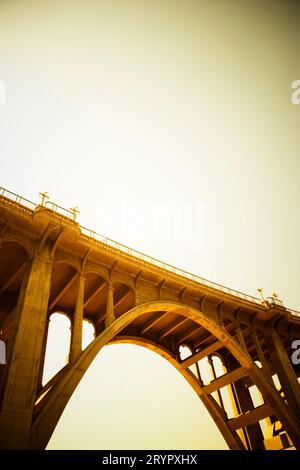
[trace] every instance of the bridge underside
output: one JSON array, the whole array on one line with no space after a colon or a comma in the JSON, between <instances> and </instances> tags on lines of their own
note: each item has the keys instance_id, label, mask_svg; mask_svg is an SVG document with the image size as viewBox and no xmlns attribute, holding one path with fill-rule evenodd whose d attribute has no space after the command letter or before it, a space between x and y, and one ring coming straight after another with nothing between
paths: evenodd
<instances>
[{"instance_id":1,"label":"bridge underside","mask_svg":"<svg viewBox=\"0 0 300 470\"><path fill-rule=\"evenodd\" d=\"M258 368L251 358L224 328L191 307L174 303L160 301L141 305L124 314L102 333L95 340L82 354L74 366L68 366L41 390L34 420L31 441L31 446L35 448L43 447L49 438L50 423L53 418L53 429L63 409L92 360L106 343L125 342L139 345L151 349L165 358L184 376L207 408L227 443L230 449L268 449L289 447L297 443L297 425L295 420L295 430L291 431L294 420L282 398L270 380L266 378L262 369ZM181 340L183 332L195 341L203 340L199 349L194 349L184 360L180 356L178 345L187 345L187 342ZM170 348L166 343L162 344L162 339L166 338L169 331L179 324L187 326L177 338L172 337L177 346ZM217 357L222 364L222 371L215 362ZM287 427L294 436L294 442L286 431Z\"/></svg>"},{"instance_id":2,"label":"bridge underside","mask_svg":"<svg viewBox=\"0 0 300 470\"><path fill-rule=\"evenodd\" d=\"M67 403L86 370L102 347L111 342L131 342L151 349L164 357L184 376L203 402L231 449L269 449L293 446L300 448L300 412L299 369L290 362L292 340L300 338L300 319L280 305L262 305L248 296L206 282L202 283L150 263L84 235L77 224L38 205L34 212L0 198L0 330L7 347L7 363L0 366L0 448L45 448ZM56 311L67 315L71 323L71 338L69 360L65 367L46 384L42 382L50 316ZM84 320L92 322L95 332L95 340L82 352L82 324ZM185 356L180 352L185 346Z\"/></svg>"}]
</instances>

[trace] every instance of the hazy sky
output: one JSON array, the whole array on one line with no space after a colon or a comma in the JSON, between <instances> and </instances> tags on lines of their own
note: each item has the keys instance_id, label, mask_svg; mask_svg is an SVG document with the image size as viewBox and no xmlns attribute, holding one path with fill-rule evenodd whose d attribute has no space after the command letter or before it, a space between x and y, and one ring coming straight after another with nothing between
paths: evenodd
<instances>
[{"instance_id":1,"label":"hazy sky","mask_svg":"<svg viewBox=\"0 0 300 470\"><path fill-rule=\"evenodd\" d=\"M81 224L163 260L220 283L255 295L257 287L263 286L267 295L276 290L289 307L300 310L299 282L300 268L299 232L300 168L300 106L291 103L292 82L300 77L300 4L295 1L166 1L162 0L116 1L27 1L1 0L0 5L0 91L7 90L0 106L0 137L1 185L37 202L39 190L46 190L57 203L67 207L79 205ZM156 448L221 448L226 446L195 395L171 367L152 353L130 346L111 346L99 354L64 414L50 443L50 448ZM201 220L200 244L190 244L186 233L181 238L172 233L158 237L153 227L158 221L151 216L153 209L176 210L183 225L187 210L192 210L192 225ZM142 224L137 232L131 210L137 211Z\"/></svg>"}]
</instances>

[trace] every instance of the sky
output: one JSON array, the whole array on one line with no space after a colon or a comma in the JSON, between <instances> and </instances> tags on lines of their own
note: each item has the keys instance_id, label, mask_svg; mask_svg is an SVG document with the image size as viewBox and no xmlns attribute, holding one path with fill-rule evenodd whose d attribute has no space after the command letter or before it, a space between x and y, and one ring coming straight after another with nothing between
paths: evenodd
<instances>
[{"instance_id":1,"label":"sky","mask_svg":"<svg viewBox=\"0 0 300 470\"><path fill-rule=\"evenodd\" d=\"M219 283L253 295L262 286L266 296L276 290L286 306L300 311L299 285L300 267L299 233L300 229L300 152L299 148L300 106L292 102L292 83L300 78L300 4L295 1L167 1L163 0L67 1L0 0L0 185L37 202L40 190L47 190L52 200L64 207L80 207L79 222L83 225L162 260ZM196 396L175 370L152 352L130 345L113 345L101 351L72 398L49 444L49 448L226 448L226 444ZM52 350L53 363L58 360L58 350Z\"/></svg>"}]
</instances>

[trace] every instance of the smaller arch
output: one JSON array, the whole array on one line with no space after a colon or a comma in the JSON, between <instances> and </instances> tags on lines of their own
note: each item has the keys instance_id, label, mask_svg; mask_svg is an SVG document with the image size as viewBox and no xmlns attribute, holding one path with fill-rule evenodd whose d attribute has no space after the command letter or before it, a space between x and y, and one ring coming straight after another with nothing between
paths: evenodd
<instances>
[{"instance_id":1,"label":"smaller arch","mask_svg":"<svg viewBox=\"0 0 300 470\"><path fill-rule=\"evenodd\" d=\"M82 348L83 350L95 339L96 333L94 322L89 319L85 318L83 319L82 330Z\"/></svg>"},{"instance_id":2,"label":"smaller arch","mask_svg":"<svg viewBox=\"0 0 300 470\"><path fill-rule=\"evenodd\" d=\"M128 280L125 278L124 280L124 276L119 276L115 274L116 275L112 275L111 279L110 279L113 285L119 283L126 285L128 288L134 292L136 287L135 284L134 280Z\"/></svg>"},{"instance_id":3,"label":"smaller arch","mask_svg":"<svg viewBox=\"0 0 300 470\"><path fill-rule=\"evenodd\" d=\"M25 266L29 259L28 251L20 244L15 242L5 241L0 244L1 269L0 278L0 292L7 287L7 281L16 276L17 272L21 268Z\"/></svg>"},{"instance_id":4,"label":"smaller arch","mask_svg":"<svg viewBox=\"0 0 300 470\"><path fill-rule=\"evenodd\" d=\"M67 318L70 322L71 324L72 318L72 317L68 311L63 311L65 310L61 308L49 313L48 318L49 321L51 321L51 317L55 315L61 315Z\"/></svg>"},{"instance_id":5,"label":"smaller arch","mask_svg":"<svg viewBox=\"0 0 300 470\"><path fill-rule=\"evenodd\" d=\"M74 260L67 258L69 259L59 258L55 258L54 263L54 265L62 264L71 266L78 274L82 271L81 270L79 263L78 263Z\"/></svg>"},{"instance_id":6,"label":"smaller arch","mask_svg":"<svg viewBox=\"0 0 300 470\"><path fill-rule=\"evenodd\" d=\"M109 281L109 277L108 273L105 272L105 270L101 271L96 269L86 269L85 268L84 273L85 276L94 275L102 279L106 282L108 283Z\"/></svg>"},{"instance_id":7,"label":"smaller arch","mask_svg":"<svg viewBox=\"0 0 300 470\"><path fill-rule=\"evenodd\" d=\"M4 236L1 242L0 247L0 251L1 253L2 248L7 244L17 245L26 252L28 259L30 259L33 253L34 249L34 247L29 246L25 243L22 242L22 240L17 240L14 238L8 236Z\"/></svg>"},{"instance_id":8,"label":"smaller arch","mask_svg":"<svg viewBox=\"0 0 300 470\"><path fill-rule=\"evenodd\" d=\"M180 360L182 361L186 359L192 355L192 351L190 347L184 344L181 344L178 349Z\"/></svg>"},{"instance_id":9,"label":"smaller arch","mask_svg":"<svg viewBox=\"0 0 300 470\"><path fill-rule=\"evenodd\" d=\"M205 385L206 385L211 382L212 379L213 381L212 372L208 361L208 357L206 356L199 361L197 362L201 378L202 384Z\"/></svg>"},{"instance_id":10,"label":"smaller arch","mask_svg":"<svg viewBox=\"0 0 300 470\"><path fill-rule=\"evenodd\" d=\"M211 357L214 364L216 375L216 377L219 377L223 375L227 372L227 368L225 364L224 358L222 356L219 352L215 352L209 357Z\"/></svg>"},{"instance_id":11,"label":"smaller arch","mask_svg":"<svg viewBox=\"0 0 300 470\"><path fill-rule=\"evenodd\" d=\"M68 314L60 310L52 313L49 317L49 323L46 346L42 383L45 384L61 370L69 361L69 355L71 335L71 320Z\"/></svg>"}]
</instances>

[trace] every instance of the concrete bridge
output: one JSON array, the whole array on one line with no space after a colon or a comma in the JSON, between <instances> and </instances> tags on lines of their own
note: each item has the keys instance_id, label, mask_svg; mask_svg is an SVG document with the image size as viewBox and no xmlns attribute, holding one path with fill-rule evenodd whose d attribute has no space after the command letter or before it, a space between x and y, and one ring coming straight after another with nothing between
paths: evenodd
<instances>
[{"instance_id":1,"label":"concrete bridge","mask_svg":"<svg viewBox=\"0 0 300 470\"><path fill-rule=\"evenodd\" d=\"M87 369L103 346L111 342L133 343L150 349L168 360L188 382L202 401L222 434L230 449L279 449L293 446L300 449L300 402L299 367L291 362L293 340L300 339L300 314L285 308L276 297L264 302L258 299L214 283L166 264L81 227L76 220L76 211L67 210L49 201L35 204L2 188L0 194L0 338L6 345L6 364L0 365L0 449L41 449L45 448L69 400ZM54 312L61 312L68 316L72 324L69 361L46 385L42 383L49 319ZM92 322L96 338L82 351L82 324L84 320ZM181 352L182 346L188 348L189 356L182 359ZM253 397L254 391L260 399L259 404Z\"/></svg>"}]
</instances>

